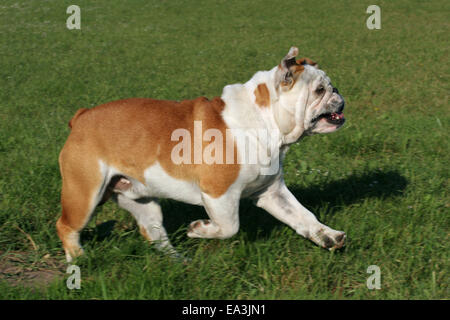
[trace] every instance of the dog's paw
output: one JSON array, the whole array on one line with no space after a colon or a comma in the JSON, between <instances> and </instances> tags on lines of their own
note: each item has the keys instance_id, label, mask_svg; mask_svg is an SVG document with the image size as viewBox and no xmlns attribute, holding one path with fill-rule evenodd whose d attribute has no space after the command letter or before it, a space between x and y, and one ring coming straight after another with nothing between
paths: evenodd
<instances>
[{"instance_id":1,"label":"dog's paw","mask_svg":"<svg viewBox=\"0 0 450 320\"><path fill-rule=\"evenodd\" d=\"M212 225L210 220L203 219L205 220L196 220L192 222L191 223L188 228L188 232L187 233L188 237L193 238L204 238L205 236L205 232L207 232L208 226Z\"/></svg>"},{"instance_id":2,"label":"dog's paw","mask_svg":"<svg viewBox=\"0 0 450 320\"><path fill-rule=\"evenodd\" d=\"M204 220L198 220L194 221L189 225L187 233L188 237L195 238L207 238L213 233L217 231L211 229L217 229L211 222L211 221L207 219L202 219Z\"/></svg>"},{"instance_id":3,"label":"dog's paw","mask_svg":"<svg viewBox=\"0 0 450 320\"><path fill-rule=\"evenodd\" d=\"M73 263L73 261L83 255L84 255L84 250L80 247L76 248L72 248L71 250L67 249L65 251L65 255L67 263Z\"/></svg>"},{"instance_id":4,"label":"dog's paw","mask_svg":"<svg viewBox=\"0 0 450 320\"><path fill-rule=\"evenodd\" d=\"M328 227L324 227L313 233L311 235L310 239L318 245L326 249L329 249L330 251L342 248L344 245L346 240L346 236L345 232L341 231L334 230Z\"/></svg>"}]
</instances>

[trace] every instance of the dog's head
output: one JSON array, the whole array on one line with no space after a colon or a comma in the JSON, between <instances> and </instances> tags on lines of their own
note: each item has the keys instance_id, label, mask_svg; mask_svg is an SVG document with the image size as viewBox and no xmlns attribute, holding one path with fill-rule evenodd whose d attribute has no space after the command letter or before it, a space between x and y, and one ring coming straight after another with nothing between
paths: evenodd
<instances>
[{"instance_id":1,"label":"dog's head","mask_svg":"<svg viewBox=\"0 0 450 320\"><path fill-rule=\"evenodd\" d=\"M298 52L297 47L292 47L288 53L282 60L276 70L274 80L274 86L278 96L278 102L274 111L276 121L280 130L287 138L288 142L295 142L298 138L304 134L324 133L333 132L339 128L344 124L345 120L342 112L344 108L344 100L335 87L331 83L329 78L324 71L320 70L317 64L308 58L296 59Z\"/></svg>"}]
</instances>

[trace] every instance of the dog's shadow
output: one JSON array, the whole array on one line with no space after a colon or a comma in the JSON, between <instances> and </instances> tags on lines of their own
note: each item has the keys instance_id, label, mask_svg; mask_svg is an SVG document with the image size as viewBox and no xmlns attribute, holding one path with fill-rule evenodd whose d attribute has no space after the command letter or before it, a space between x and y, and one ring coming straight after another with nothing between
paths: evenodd
<instances>
[{"instance_id":1,"label":"dog's shadow","mask_svg":"<svg viewBox=\"0 0 450 320\"><path fill-rule=\"evenodd\" d=\"M325 215L332 215L337 213L341 208L357 202L367 198L375 198L382 199L390 197L401 196L408 183L405 177L395 171L375 171L360 175L355 174L342 179L332 181L326 184L317 184L306 187L301 187L297 185L289 185L288 188L303 205L313 212L317 209L323 207L327 207ZM281 227L285 225L265 211L255 206L251 200L242 200L240 204L240 229L245 231L246 237L250 240L269 237L274 228ZM164 223L169 235L183 227L187 227L191 221L207 218L207 214L202 207L192 206L177 202L171 201L163 201Z\"/></svg>"},{"instance_id":2,"label":"dog's shadow","mask_svg":"<svg viewBox=\"0 0 450 320\"><path fill-rule=\"evenodd\" d=\"M332 181L326 184L317 184L306 187L301 187L297 185L288 185L289 189L302 204L313 212L319 208L327 207L325 215L333 215L344 207L366 198L376 198L383 199L389 197L401 196L408 183L406 178L396 171L374 171L361 175L350 175L345 178ZM249 200L242 200L240 204L240 220L241 230L245 230L247 240L253 240L270 237L270 235L275 228L284 227L283 223L279 221L263 210L257 207ZM164 225L170 237L176 232L187 228L191 221L208 218L206 212L202 207L190 205L170 200L162 200L161 203L164 216ZM85 238L94 238L98 241L105 240L111 233L117 221L111 220L98 225L92 232L90 236L85 233Z\"/></svg>"},{"instance_id":3,"label":"dog's shadow","mask_svg":"<svg viewBox=\"0 0 450 320\"><path fill-rule=\"evenodd\" d=\"M114 220L108 220L97 225L93 228L87 227L82 231L80 236L82 244L84 242L90 241L99 242L100 242L105 240L111 237L114 228L118 221ZM100 211L97 207L95 215L99 211Z\"/></svg>"}]
</instances>

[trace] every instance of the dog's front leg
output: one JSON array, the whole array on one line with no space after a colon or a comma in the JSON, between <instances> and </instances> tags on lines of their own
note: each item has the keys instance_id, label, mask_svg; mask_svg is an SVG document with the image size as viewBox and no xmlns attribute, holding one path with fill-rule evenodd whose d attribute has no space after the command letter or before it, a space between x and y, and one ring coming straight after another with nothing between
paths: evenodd
<instances>
[{"instance_id":1,"label":"dog's front leg","mask_svg":"<svg viewBox=\"0 0 450 320\"><path fill-rule=\"evenodd\" d=\"M263 208L275 217L290 226L299 234L309 239L318 245L325 248L330 249L340 248L344 245L345 239L345 232L334 230L319 222L313 213L300 204L298 200L291 193L286 186L282 177L277 180L263 193L259 195L255 202L257 206Z\"/></svg>"}]
</instances>

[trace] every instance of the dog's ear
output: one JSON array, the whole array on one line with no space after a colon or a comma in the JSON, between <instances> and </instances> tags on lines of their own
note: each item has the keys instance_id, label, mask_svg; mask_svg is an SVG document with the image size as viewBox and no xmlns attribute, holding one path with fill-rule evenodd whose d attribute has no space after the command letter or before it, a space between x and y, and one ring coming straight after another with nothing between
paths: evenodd
<instances>
[{"instance_id":1,"label":"dog's ear","mask_svg":"<svg viewBox=\"0 0 450 320\"><path fill-rule=\"evenodd\" d=\"M278 80L280 85L284 88L290 89L293 85L295 80L295 74L300 72L304 69L303 65L297 63L296 58L298 54L298 47L291 47L288 53L281 61L278 67L278 75L279 79Z\"/></svg>"},{"instance_id":2,"label":"dog's ear","mask_svg":"<svg viewBox=\"0 0 450 320\"><path fill-rule=\"evenodd\" d=\"M287 55L282 59L281 64L282 68L287 69L289 69L291 66L296 64L296 60L295 59L298 54L298 48L296 47L291 47Z\"/></svg>"}]
</instances>

